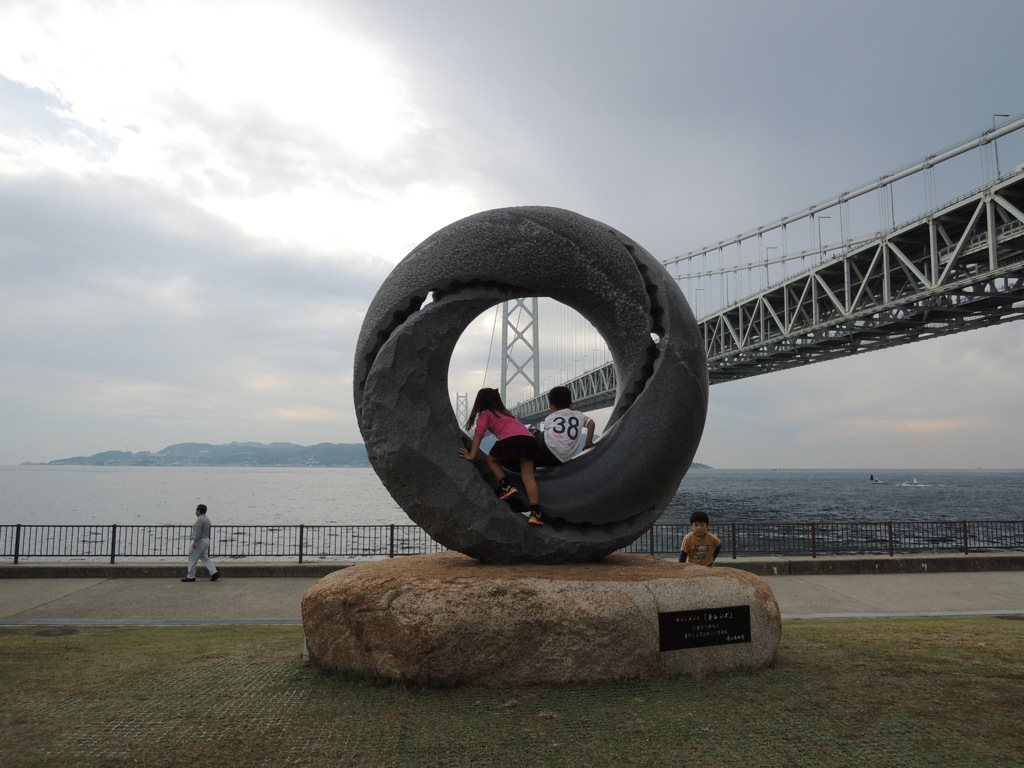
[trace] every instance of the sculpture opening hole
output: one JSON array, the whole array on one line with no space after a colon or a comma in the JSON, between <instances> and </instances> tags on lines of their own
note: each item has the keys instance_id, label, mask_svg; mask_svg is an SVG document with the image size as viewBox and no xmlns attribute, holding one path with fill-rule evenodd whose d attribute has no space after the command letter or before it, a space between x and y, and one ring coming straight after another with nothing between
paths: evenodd
<instances>
[{"instance_id":1,"label":"sculpture opening hole","mask_svg":"<svg viewBox=\"0 0 1024 768\"><path fill-rule=\"evenodd\" d=\"M460 426L464 424L479 388L492 387L501 391L505 381L505 403L510 409L538 398L532 409L547 411L546 394L555 386L570 386L579 401L579 391L594 395L600 401L596 408L610 406L615 396L614 377L610 375L612 356L605 340L593 325L577 311L560 302L544 297L529 297L500 304L484 312L470 323L455 346L449 367L449 389L452 406Z\"/></svg>"}]
</instances>

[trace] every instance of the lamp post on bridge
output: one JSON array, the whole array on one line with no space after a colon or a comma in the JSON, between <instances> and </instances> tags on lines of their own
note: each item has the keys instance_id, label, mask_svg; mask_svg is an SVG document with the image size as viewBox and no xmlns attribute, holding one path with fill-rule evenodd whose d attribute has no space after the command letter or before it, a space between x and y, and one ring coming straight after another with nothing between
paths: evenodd
<instances>
[{"instance_id":1,"label":"lamp post on bridge","mask_svg":"<svg viewBox=\"0 0 1024 768\"><path fill-rule=\"evenodd\" d=\"M767 290L769 286L770 280L769 267L770 255L768 252L771 250L778 250L778 246L765 246L765 290Z\"/></svg>"},{"instance_id":2,"label":"lamp post on bridge","mask_svg":"<svg viewBox=\"0 0 1024 768\"><path fill-rule=\"evenodd\" d=\"M998 150L998 140L994 138L993 143L997 175L997 180L1001 177ZM1007 114L992 114L992 129L995 130L996 124L996 118L1006 118L1010 116Z\"/></svg>"},{"instance_id":3,"label":"lamp post on bridge","mask_svg":"<svg viewBox=\"0 0 1024 768\"><path fill-rule=\"evenodd\" d=\"M821 252L821 257L822 263L825 259L825 250L823 246L822 234L821 229L821 223L823 219L830 219L830 216L818 216L817 219L819 239L819 248Z\"/></svg>"}]
</instances>

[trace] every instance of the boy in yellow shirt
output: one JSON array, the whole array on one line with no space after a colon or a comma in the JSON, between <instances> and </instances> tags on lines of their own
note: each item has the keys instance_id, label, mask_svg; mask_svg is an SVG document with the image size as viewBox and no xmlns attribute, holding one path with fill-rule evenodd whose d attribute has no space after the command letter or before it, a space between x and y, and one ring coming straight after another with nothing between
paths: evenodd
<instances>
[{"instance_id":1,"label":"boy in yellow shirt","mask_svg":"<svg viewBox=\"0 0 1024 768\"><path fill-rule=\"evenodd\" d=\"M709 518L706 513L698 511L690 514L691 530L683 539L679 558L679 562L687 562L699 565L712 566L722 547L721 539L708 531Z\"/></svg>"}]
</instances>

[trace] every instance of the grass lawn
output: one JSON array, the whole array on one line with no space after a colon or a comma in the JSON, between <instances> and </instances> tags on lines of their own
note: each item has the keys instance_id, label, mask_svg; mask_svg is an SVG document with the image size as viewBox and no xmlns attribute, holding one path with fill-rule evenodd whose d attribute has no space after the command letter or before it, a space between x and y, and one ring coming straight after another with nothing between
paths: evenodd
<instances>
[{"instance_id":1,"label":"grass lawn","mask_svg":"<svg viewBox=\"0 0 1024 768\"><path fill-rule=\"evenodd\" d=\"M1024 756L1024 622L1010 616L879 620L786 621L776 666L761 673L690 680L557 689L434 689L350 679L317 671L301 662L299 626L0 628L0 765L9 768L36 766L338 766L343 768L396 766L573 768L627 766L857 766L1007 766Z\"/></svg>"}]
</instances>

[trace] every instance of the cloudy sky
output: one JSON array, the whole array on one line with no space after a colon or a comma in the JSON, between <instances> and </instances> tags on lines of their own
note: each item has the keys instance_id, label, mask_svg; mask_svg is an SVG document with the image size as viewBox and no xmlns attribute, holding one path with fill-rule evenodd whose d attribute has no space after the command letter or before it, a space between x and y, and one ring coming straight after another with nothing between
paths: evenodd
<instances>
[{"instance_id":1,"label":"cloudy sky","mask_svg":"<svg viewBox=\"0 0 1024 768\"><path fill-rule=\"evenodd\" d=\"M502 3L467 0L5 1L0 10L0 464L44 461L108 450L155 451L175 442L359 442L350 396L353 348L364 310L392 266L427 235L466 215L494 207L537 204L568 208L607 222L665 260L799 210L991 128L993 115L1024 113L1024 5L1017 0L868 0L854 4L798 0L732 2L553 0ZM1009 325L715 387L699 460L719 467L1020 468L1024 465L1024 324ZM481 387L489 325L471 328L452 374L453 390ZM1003 167L1024 163L1024 144L1000 143Z\"/></svg>"}]
</instances>

